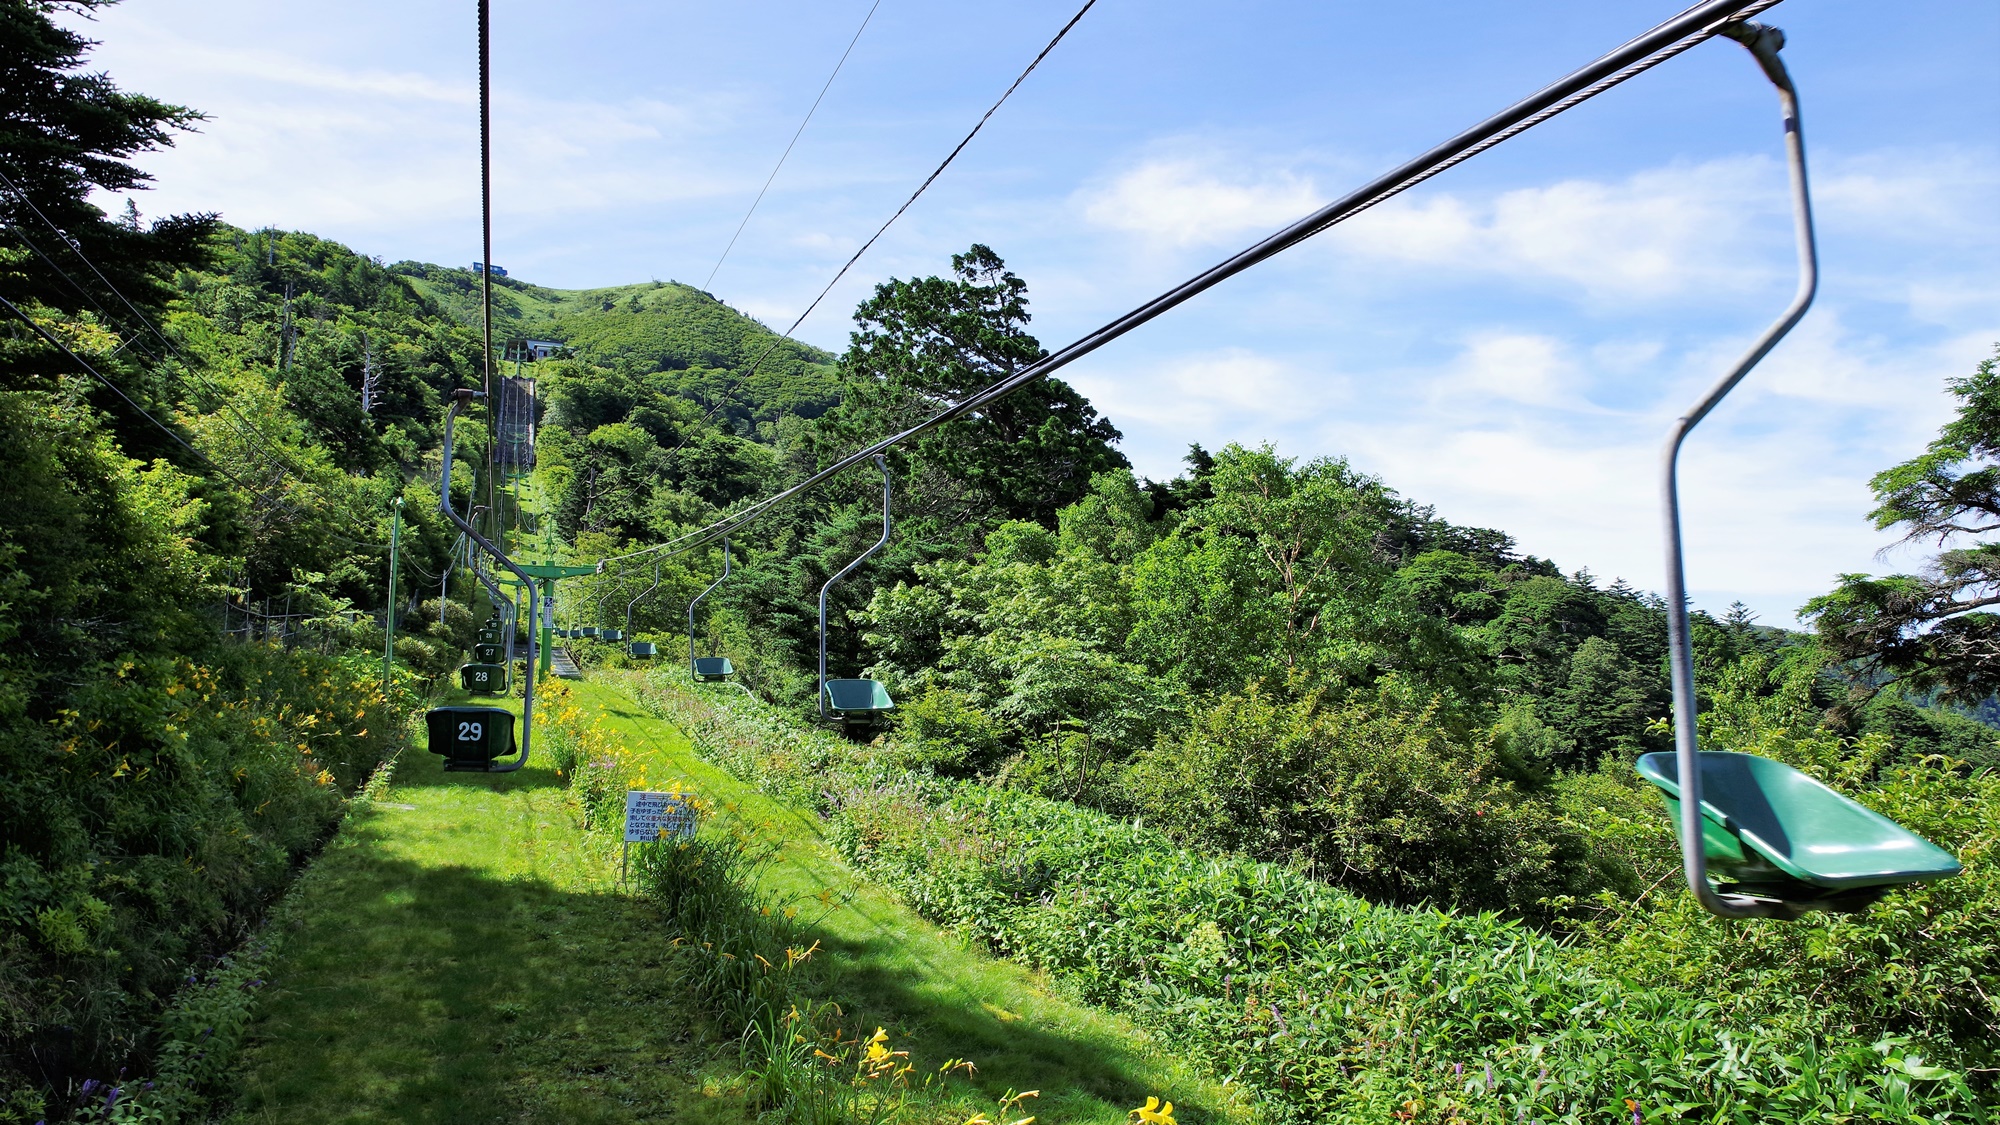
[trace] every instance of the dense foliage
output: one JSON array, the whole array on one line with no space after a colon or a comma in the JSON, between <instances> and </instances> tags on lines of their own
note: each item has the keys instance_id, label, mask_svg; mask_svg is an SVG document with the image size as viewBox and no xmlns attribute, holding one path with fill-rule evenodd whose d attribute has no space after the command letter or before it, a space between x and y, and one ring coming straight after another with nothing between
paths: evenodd
<instances>
[{"instance_id":1,"label":"dense foliage","mask_svg":"<svg viewBox=\"0 0 2000 1125\"><path fill-rule=\"evenodd\" d=\"M1902 894L1863 915L1748 927L1717 922L1676 891L1597 899L1590 919L1564 942L1493 913L1384 909L1292 868L1180 848L1156 829L1014 790L938 777L920 766L924 748L897 741L861 747L733 694L659 673L643 697L736 774L831 817L831 835L861 869L895 887L922 913L1070 982L1092 1000L1129 1010L1186 1050L1257 1089L1269 1120L1493 1122L1627 1119L1797 1122L1985 1120L1996 1099L1989 1080L2000 1009L1995 1007L2000 780L1932 760L1887 764L1881 738L1854 747L1834 736L1785 724L1785 706L1731 688L1718 711L1717 743L1786 759L1959 851L1970 867L1962 879ZM1672 836L1653 803L1623 801L1614 790L1573 806L1594 828L1588 844L1607 863L1635 863L1656 886L1676 872Z\"/></svg>"}]
</instances>

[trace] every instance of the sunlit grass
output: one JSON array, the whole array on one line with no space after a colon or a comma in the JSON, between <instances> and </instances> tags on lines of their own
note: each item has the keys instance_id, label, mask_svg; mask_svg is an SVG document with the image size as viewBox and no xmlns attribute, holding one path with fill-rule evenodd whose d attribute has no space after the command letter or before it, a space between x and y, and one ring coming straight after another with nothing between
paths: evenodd
<instances>
[{"instance_id":1,"label":"sunlit grass","mask_svg":"<svg viewBox=\"0 0 2000 1125\"><path fill-rule=\"evenodd\" d=\"M355 818L320 860L326 877L311 881L251 1036L237 1118L256 1122L477 1121L590 1122L743 1120L740 1099L709 1096L736 1060L733 1048L718 1055L705 1021L685 1006L659 959L654 910L615 891L617 844L581 830L552 771L534 768L507 775L443 774L435 757L408 754L385 801Z\"/></svg>"},{"instance_id":2,"label":"sunlit grass","mask_svg":"<svg viewBox=\"0 0 2000 1125\"><path fill-rule=\"evenodd\" d=\"M1041 1122L1130 1122L1130 1108L1160 1093L1179 1103L1183 1122L1250 1118L1228 1091L1217 1088L1170 1043L1157 1042L1126 1020L1057 995L1044 979L1015 964L994 960L916 916L884 889L855 875L826 845L813 819L757 792L700 759L679 733L603 681L572 685L580 702L599 708L607 725L653 757L655 778L680 778L750 822L779 847L779 860L768 868L767 889L801 903L818 921L812 935L823 940L829 995L844 1008L851 1032L863 1035L884 1025L911 1054L920 1072L960 1057L976 1063L976 1084L993 1099L1012 1089L1042 1091L1033 1112Z\"/></svg>"},{"instance_id":3,"label":"sunlit grass","mask_svg":"<svg viewBox=\"0 0 2000 1125\"><path fill-rule=\"evenodd\" d=\"M320 860L326 877L310 881L250 1037L236 1119L243 1122L475 1121L586 1122L746 1120L734 1037L691 1007L668 967L657 908L619 890L617 834L590 831L546 758L513 775L443 774L436 758L417 752L405 758L384 801L356 817ZM857 878L820 840L816 824L700 761L675 730L604 683L571 684L577 704L600 711L605 728L643 759L658 788L683 780L779 849L765 889L802 904L820 940L827 988L852 1036L884 1026L923 1068L961 1057L976 1063L976 1078L956 1082L967 1100L993 1102L1016 1090L1041 1090L1032 1111L1041 1122L1128 1123L1130 1107L1163 1093L1182 1106L1181 1121L1248 1119L1227 1095L1124 1020L1053 995L1033 974L970 949L907 911L886 892Z\"/></svg>"}]
</instances>

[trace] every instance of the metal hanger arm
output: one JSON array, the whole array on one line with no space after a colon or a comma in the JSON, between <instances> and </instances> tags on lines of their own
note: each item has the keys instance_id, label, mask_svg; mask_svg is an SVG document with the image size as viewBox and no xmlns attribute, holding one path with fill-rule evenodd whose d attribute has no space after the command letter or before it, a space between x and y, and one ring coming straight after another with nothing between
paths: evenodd
<instances>
[{"instance_id":1,"label":"metal hanger arm","mask_svg":"<svg viewBox=\"0 0 2000 1125\"><path fill-rule=\"evenodd\" d=\"M1791 303L1717 384L1673 424L1663 453L1662 495L1666 561L1667 609L1680 811L1679 835L1687 884L1702 906L1712 913L1728 918L1797 917L1800 909L1785 903L1719 893L1709 885L1703 837L1703 802L1692 651L1677 484L1677 459L1686 437L1803 317L1815 295L1818 277L1816 247L1797 93L1778 52L1785 42L1782 31L1766 25L1741 20L1727 25L1719 32L1747 47L1779 92L1799 265L1799 282Z\"/></svg>"}]
</instances>

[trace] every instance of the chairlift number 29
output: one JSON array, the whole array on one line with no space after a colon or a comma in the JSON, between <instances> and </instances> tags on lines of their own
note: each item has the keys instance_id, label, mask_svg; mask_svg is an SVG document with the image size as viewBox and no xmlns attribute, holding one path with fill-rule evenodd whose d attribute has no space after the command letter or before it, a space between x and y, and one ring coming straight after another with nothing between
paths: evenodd
<instances>
[{"instance_id":1,"label":"chairlift number 29","mask_svg":"<svg viewBox=\"0 0 2000 1125\"><path fill-rule=\"evenodd\" d=\"M461 721L458 726L457 742L475 742L481 740L483 736L483 724L478 722Z\"/></svg>"}]
</instances>

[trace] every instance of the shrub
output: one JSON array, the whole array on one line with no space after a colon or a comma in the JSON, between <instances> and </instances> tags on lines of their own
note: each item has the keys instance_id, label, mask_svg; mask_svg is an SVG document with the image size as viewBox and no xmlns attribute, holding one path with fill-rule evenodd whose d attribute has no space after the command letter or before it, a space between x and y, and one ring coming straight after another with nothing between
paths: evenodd
<instances>
[{"instance_id":1,"label":"shrub","mask_svg":"<svg viewBox=\"0 0 2000 1125\"><path fill-rule=\"evenodd\" d=\"M1254 691L1217 700L1180 739L1163 740L1135 760L1124 786L1127 801L1180 842L1204 851L1245 853L1297 862L1323 878L1378 900L1406 903L1431 902L1546 916L1550 899L1589 890L1586 841L1556 805L1524 795L1498 776L1500 766L1488 743L1457 741L1430 711L1410 711L1385 700L1328 708L1313 699L1284 703Z\"/></svg>"}]
</instances>

